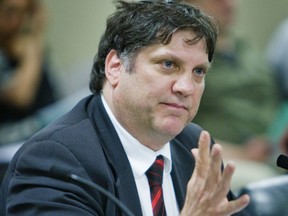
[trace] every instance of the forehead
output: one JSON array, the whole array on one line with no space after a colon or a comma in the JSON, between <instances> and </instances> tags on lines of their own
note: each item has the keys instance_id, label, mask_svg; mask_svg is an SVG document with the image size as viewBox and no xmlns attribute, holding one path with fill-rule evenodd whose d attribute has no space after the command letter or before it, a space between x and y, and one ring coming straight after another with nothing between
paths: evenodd
<instances>
[{"instance_id":1,"label":"forehead","mask_svg":"<svg viewBox=\"0 0 288 216\"><path fill-rule=\"evenodd\" d=\"M210 65L208 59L208 55L206 47L206 40L203 38L199 40L193 40L195 36L194 32L186 30L182 30L180 31L176 31L172 36L171 41L167 44L158 44L152 45L144 49L141 53L152 58L171 58L175 59L179 61L193 64L197 62L197 64L205 64Z\"/></svg>"}]
</instances>

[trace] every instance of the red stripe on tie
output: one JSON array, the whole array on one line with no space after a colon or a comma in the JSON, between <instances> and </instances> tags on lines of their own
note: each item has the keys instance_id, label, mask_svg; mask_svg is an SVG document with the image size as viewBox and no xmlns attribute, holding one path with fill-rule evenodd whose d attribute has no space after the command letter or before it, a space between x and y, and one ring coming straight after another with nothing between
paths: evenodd
<instances>
[{"instance_id":1,"label":"red stripe on tie","mask_svg":"<svg viewBox=\"0 0 288 216\"><path fill-rule=\"evenodd\" d=\"M162 157L161 155L157 157L155 161L150 168L146 171L146 175L148 179L150 188L151 199L151 203L153 211L153 216L166 216L166 212L163 197L162 184L163 172L164 164L163 155Z\"/></svg>"}]
</instances>

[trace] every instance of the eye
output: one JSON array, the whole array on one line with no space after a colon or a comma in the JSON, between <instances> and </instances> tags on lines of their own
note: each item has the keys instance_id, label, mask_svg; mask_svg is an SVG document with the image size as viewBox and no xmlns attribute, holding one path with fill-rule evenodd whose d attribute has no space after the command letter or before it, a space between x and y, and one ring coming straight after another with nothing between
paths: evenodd
<instances>
[{"instance_id":1,"label":"eye","mask_svg":"<svg viewBox=\"0 0 288 216\"><path fill-rule=\"evenodd\" d=\"M204 77L206 74L206 69L201 67L197 67L199 68L195 68L193 72L196 76L200 77Z\"/></svg>"},{"instance_id":2,"label":"eye","mask_svg":"<svg viewBox=\"0 0 288 216\"><path fill-rule=\"evenodd\" d=\"M175 67L175 65L173 61L170 60L167 60L163 61L162 65L163 63L164 68L169 69L170 69L174 67Z\"/></svg>"}]
</instances>

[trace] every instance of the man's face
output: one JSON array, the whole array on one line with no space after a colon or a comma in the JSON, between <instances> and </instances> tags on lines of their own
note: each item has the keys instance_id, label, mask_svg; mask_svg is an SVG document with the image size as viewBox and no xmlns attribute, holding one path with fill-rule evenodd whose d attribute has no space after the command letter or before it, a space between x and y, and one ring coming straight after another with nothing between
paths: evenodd
<instances>
[{"instance_id":1,"label":"man's face","mask_svg":"<svg viewBox=\"0 0 288 216\"><path fill-rule=\"evenodd\" d=\"M1 4L0 5L0 33L2 36L9 37L13 35L19 31L22 26L23 23L28 12L27 13L29 1L27 0L2 0Z\"/></svg>"},{"instance_id":2,"label":"man's face","mask_svg":"<svg viewBox=\"0 0 288 216\"><path fill-rule=\"evenodd\" d=\"M194 35L190 32L186 31L181 31L174 33L171 42L167 45L159 44L150 46L142 50L136 57L133 73L128 73L122 65L117 73L117 78L113 78L113 83L112 110L120 123L134 136L148 134L152 137L159 135L171 138L180 133L185 126L191 121L197 112L202 94L204 90L204 77L210 65L206 51L205 40L201 39L197 44L190 45L185 42L187 38L191 39Z\"/></svg>"}]
</instances>

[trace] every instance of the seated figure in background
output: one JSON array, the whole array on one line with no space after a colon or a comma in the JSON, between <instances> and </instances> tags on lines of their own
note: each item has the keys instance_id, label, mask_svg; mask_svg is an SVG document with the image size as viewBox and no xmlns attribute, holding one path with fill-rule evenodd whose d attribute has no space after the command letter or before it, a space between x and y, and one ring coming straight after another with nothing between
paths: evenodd
<instances>
[{"instance_id":1,"label":"seated figure in background","mask_svg":"<svg viewBox=\"0 0 288 216\"><path fill-rule=\"evenodd\" d=\"M272 145L268 135L268 130L274 118L279 100L274 76L265 63L264 58L246 41L235 34L232 27L235 21L238 4L237 0L223 0L219 1L209 0L182 0L184 2L195 5L199 7L218 20L220 26L219 35L215 51L215 58L211 69L206 79L206 83L207 87L204 92L199 111L193 121L210 131L218 142L225 146L224 159L229 160L231 159L243 161L243 164L250 164L243 169L245 175L242 184L268 176L278 174L274 168L271 168L270 161L272 154ZM263 169L258 168L259 164ZM260 174L261 169L264 175ZM249 169L251 169L251 173L249 175ZM241 172L241 168L237 170Z\"/></svg>"},{"instance_id":2,"label":"seated figure in background","mask_svg":"<svg viewBox=\"0 0 288 216\"><path fill-rule=\"evenodd\" d=\"M34 122L30 121L21 128L13 129L13 125L32 115L38 110L56 101L57 97L57 92L53 84L51 69L46 50L45 43L45 28L46 15L43 7L38 0L0 0L0 130L0 134L1 138L0 143L19 141L26 138L37 129L41 127Z\"/></svg>"},{"instance_id":3,"label":"seated figure in background","mask_svg":"<svg viewBox=\"0 0 288 216\"><path fill-rule=\"evenodd\" d=\"M281 97L281 104L277 110L277 114L273 123L270 128L270 135L274 145L275 156L274 159L280 154L284 154L288 155L288 17L281 22L272 35L268 44L267 49L267 59L270 66L275 75L277 83L279 93Z\"/></svg>"}]
</instances>

